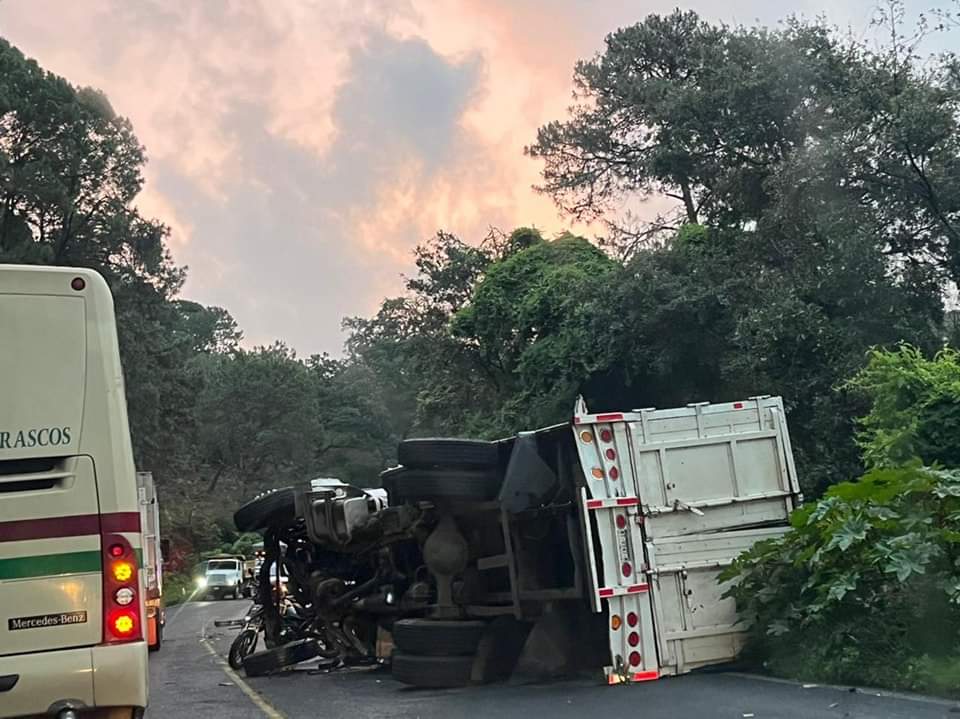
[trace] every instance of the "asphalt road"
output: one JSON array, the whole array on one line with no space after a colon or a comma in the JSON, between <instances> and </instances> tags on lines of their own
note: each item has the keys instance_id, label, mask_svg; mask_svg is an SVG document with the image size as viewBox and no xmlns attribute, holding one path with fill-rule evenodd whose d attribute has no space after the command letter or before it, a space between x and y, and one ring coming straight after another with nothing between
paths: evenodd
<instances>
[{"instance_id":1,"label":"asphalt road","mask_svg":"<svg viewBox=\"0 0 960 719\"><path fill-rule=\"evenodd\" d=\"M247 679L229 673L223 660L235 630L214 628L214 619L241 617L249 603L244 601L196 602L170 610L163 647L150 660L151 704L147 718L301 719L312 718L404 717L424 719L448 719L494 717L498 719L583 719L587 717L641 717L645 719L812 719L960 719L960 704L919 697L880 695L874 692L805 685L733 673L695 674L636 685L608 687L589 680L528 684L518 682L452 690L424 690L410 688L393 681L384 669L361 669L324 673L307 665L282 675Z\"/></svg>"}]
</instances>

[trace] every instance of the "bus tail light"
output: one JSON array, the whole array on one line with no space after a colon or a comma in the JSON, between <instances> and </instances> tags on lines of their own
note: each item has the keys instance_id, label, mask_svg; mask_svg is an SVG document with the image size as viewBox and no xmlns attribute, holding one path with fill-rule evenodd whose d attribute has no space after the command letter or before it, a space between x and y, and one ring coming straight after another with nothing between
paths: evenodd
<instances>
[{"instance_id":1,"label":"bus tail light","mask_svg":"<svg viewBox=\"0 0 960 719\"><path fill-rule=\"evenodd\" d=\"M101 537L103 550L103 641L108 644L142 640L143 634L140 617L139 579L136 554L128 541L122 535L105 535Z\"/></svg>"}]
</instances>

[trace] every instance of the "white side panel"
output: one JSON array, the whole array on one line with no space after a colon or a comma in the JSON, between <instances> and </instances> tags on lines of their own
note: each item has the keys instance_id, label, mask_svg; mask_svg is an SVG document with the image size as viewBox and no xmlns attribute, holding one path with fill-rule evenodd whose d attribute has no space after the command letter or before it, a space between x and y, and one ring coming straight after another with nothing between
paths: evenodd
<instances>
[{"instance_id":1,"label":"white side panel","mask_svg":"<svg viewBox=\"0 0 960 719\"><path fill-rule=\"evenodd\" d=\"M718 582L718 575L737 556L758 541L779 536L787 530L786 526L669 538L647 543L647 553L650 563L651 586L656 618L661 673L679 674L704 665L734 660L742 646L746 627L739 621L734 600L722 596L728 587Z\"/></svg>"}]
</instances>

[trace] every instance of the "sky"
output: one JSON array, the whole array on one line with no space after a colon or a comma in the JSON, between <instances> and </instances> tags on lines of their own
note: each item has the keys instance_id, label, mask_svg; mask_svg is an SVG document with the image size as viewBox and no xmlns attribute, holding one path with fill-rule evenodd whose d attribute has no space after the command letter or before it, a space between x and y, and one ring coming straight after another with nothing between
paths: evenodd
<instances>
[{"instance_id":1,"label":"sky","mask_svg":"<svg viewBox=\"0 0 960 719\"><path fill-rule=\"evenodd\" d=\"M343 351L342 318L373 313L383 298L401 293L404 275L413 271L411 250L441 228L476 243L493 227L537 226L548 236L569 228L582 232L533 189L541 166L522 152L545 122L563 118L571 100L573 63L601 51L606 33L676 7L676 0L194 0L0 0L0 34L46 68L79 85L103 89L117 112L130 118L149 158L139 208L170 226L170 246L175 262L190 267L184 297L228 309L243 329L248 347L283 339L301 354ZM878 0L793 0L784 4L762 0L680 2L708 19L733 23L774 25L790 13L826 19L862 38Z\"/></svg>"}]
</instances>

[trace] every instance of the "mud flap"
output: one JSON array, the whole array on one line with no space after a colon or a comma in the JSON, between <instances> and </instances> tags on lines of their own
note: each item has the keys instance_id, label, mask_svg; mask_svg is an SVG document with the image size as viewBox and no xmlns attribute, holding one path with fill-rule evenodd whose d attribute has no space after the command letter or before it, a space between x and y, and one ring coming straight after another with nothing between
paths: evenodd
<instances>
[{"instance_id":1,"label":"mud flap","mask_svg":"<svg viewBox=\"0 0 960 719\"><path fill-rule=\"evenodd\" d=\"M501 505L507 512L518 513L541 504L552 497L556 491L558 479L553 471L541 457L538 450L536 434L532 432L520 432L515 441L498 498Z\"/></svg>"}]
</instances>

